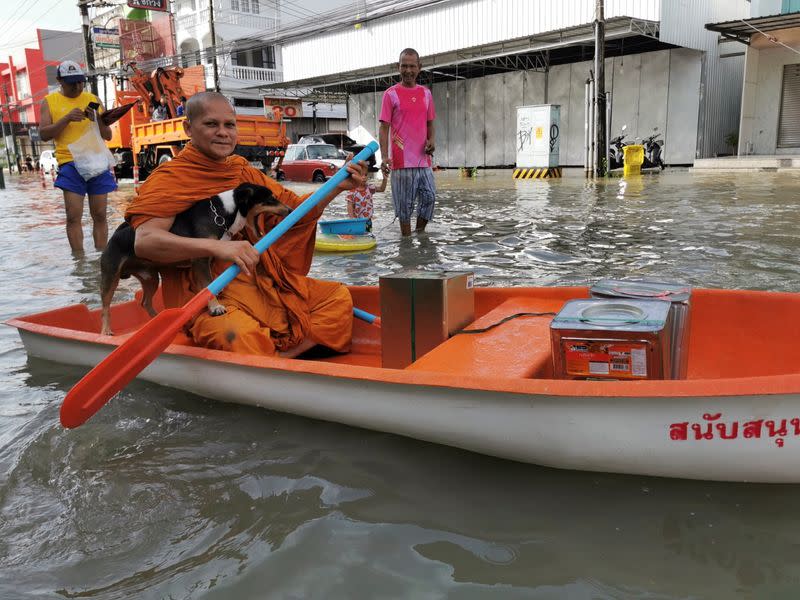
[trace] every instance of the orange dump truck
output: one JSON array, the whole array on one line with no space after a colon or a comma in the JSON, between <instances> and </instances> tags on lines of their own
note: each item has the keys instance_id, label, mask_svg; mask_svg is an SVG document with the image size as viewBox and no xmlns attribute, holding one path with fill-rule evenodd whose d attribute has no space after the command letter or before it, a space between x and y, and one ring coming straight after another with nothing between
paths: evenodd
<instances>
[{"instance_id":1,"label":"orange dump truck","mask_svg":"<svg viewBox=\"0 0 800 600\"><path fill-rule=\"evenodd\" d=\"M183 128L184 117L174 117L181 96L190 97L192 93L183 91L179 84L183 74L183 69L158 69L149 75L137 70L133 64L134 74L129 80L134 90L116 91L116 105L121 106L139 100L137 104L112 126L112 138L107 144L116 158L117 166L115 170L117 177L132 177L134 167L138 167L140 181L144 180L151 171L160 164L170 160L179 152L189 139ZM238 141L235 153L246 158L255 166L266 171L277 158L281 163L289 140L286 136L286 126L277 112L273 120L263 116L237 115ZM153 101L158 102L162 96L167 99L168 112L173 118L156 121L151 120L149 107Z\"/></svg>"}]
</instances>

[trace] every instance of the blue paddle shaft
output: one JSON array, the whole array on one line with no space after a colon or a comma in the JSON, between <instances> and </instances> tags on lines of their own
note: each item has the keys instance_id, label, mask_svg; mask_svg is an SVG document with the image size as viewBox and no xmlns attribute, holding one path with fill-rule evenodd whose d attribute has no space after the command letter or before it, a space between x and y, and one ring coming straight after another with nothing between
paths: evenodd
<instances>
[{"instance_id":1,"label":"blue paddle shaft","mask_svg":"<svg viewBox=\"0 0 800 600\"><path fill-rule=\"evenodd\" d=\"M353 313L355 317L360 319L370 324L374 323L377 318L376 316L361 309L354 307L353 309Z\"/></svg>"},{"instance_id":2,"label":"blue paddle shaft","mask_svg":"<svg viewBox=\"0 0 800 600\"><path fill-rule=\"evenodd\" d=\"M345 180L350 175L344 166L338 171L325 183L264 236L254 245L259 254L263 252L334 190L338 184ZM232 264L206 288L216 296L240 273L239 265ZM365 161L379 149L377 142L372 141L352 159L353 163Z\"/></svg>"}]
</instances>

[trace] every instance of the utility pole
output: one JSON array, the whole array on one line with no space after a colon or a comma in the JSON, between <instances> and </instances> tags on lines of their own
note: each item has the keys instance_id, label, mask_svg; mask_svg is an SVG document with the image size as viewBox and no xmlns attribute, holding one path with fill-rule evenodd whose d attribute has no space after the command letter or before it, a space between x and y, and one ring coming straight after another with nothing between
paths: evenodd
<instances>
[{"instance_id":1,"label":"utility pole","mask_svg":"<svg viewBox=\"0 0 800 600\"><path fill-rule=\"evenodd\" d=\"M215 34L214 15L214 0L209 0L209 9L210 31L213 52L212 57L214 88L216 92L220 93L219 76L217 57L217 42Z\"/></svg>"},{"instance_id":2,"label":"utility pole","mask_svg":"<svg viewBox=\"0 0 800 600\"><path fill-rule=\"evenodd\" d=\"M596 176L604 176L608 169L608 165L603 165L606 154L607 142L607 134L605 125L606 113L604 58L605 23L604 18L604 0L596 0L596 11L594 24L595 44L594 65L595 83L594 87L595 119L595 163L594 168Z\"/></svg>"},{"instance_id":3,"label":"utility pole","mask_svg":"<svg viewBox=\"0 0 800 600\"><path fill-rule=\"evenodd\" d=\"M12 140L15 163L18 166L17 142L15 133L9 94L8 91L8 85L5 83L3 87L4 91L4 95L8 112L10 132ZM11 164L9 161L9 171L11 174ZM6 150L8 153L8 149L6 146Z\"/></svg>"},{"instance_id":4,"label":"utility pole","mask_svg":"<svg viewBox=\"0 0 800 600\"><path fill-rule=\"evenodd\" d=\"M88 71L93 74L88 77L92 93L98 97L98 91L97 78L94 72L95 68L93 43L91 37L91 24L88 11L88 6L91 0L79 0L79 7L82 18L82 25L87 72Z\"/></svg>"},{"instance_id":5,"label":"utility pole","mask_svg":"<svg viewBox=\"0 0 800 600\"><path fill-rule=\"evenodd\" d=\"M2 127L3 143L4 144L7 161L9 172L9 177L12 173L11 164L11 158L7 142L5 123L3 119L3 112L0 108L0 126ZM9 122L10 120L10 107L9 109ZM0 172L2 171L0 168Z\"/></svg>"}]
</instances>

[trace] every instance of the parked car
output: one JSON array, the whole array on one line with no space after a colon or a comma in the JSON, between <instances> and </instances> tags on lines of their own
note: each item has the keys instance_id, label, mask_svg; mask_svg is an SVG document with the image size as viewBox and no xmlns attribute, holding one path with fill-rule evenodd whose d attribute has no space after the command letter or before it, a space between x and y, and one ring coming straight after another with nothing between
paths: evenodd
<instances>
[{"instance_id":1,"label":"parked car","mask_svg":"<svg viewBox=\"0 0 800 600\"><path fill-rule=\"evenodd\" d=\"M39 158L39 163L40 169L49 172L52 170L58 171L58 164L54 155L54 150L43 150Z\"/></svg>"},{"instance_id":2,"label":"parked car","mask_svg":"<svg viewBox=\"0 0 800 600\"><path fill-rule=\"evenodd\" d=\"M327 132L302 136L297 144L331 144L343 152L345 157L349 153L356 154L364 149L365 145L359 144L344 132ZM373 154L368 160L368 164L371 170L375 168L375 158Z\"/></svg>"},{"instance_id":3,"label":"parked car","mask_svg":"<svg viewBox=\"0 0 800 600\"><path fill-rule=\"evenodd\" d=\"M344 160L336 147L330 144L293 144L288 146L283 162L277 174L277 179L282 180L324 182L344 165Z\"/></svg>"}]
</instances>

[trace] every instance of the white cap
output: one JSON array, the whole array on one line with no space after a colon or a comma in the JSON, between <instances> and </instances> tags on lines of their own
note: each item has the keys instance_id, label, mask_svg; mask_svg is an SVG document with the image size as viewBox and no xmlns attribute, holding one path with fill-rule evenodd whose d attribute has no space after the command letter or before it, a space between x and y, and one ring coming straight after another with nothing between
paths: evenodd
<instances>
[{"instance_id":1,"label":"white cap","mask_svg":"<svg viewBox=\"0 0 800 600\"><path fill-rule=\"evenodd\" d=\"M57 73L60 80L66 83L77 83L86 81L86 76L80 65L73 61L64 61L58 66Z\"/></svg>"}]
</instances>

